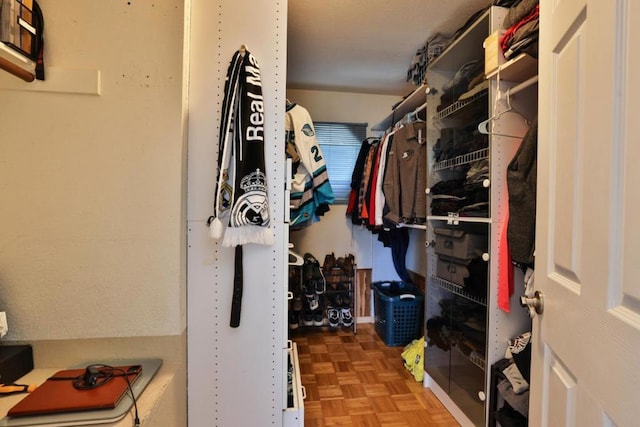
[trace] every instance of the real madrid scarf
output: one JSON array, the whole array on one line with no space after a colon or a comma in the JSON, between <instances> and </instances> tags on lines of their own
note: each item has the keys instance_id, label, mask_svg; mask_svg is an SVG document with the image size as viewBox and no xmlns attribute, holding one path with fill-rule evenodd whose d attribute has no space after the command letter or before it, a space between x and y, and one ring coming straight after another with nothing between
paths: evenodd
<instances>
[{"instance_id":1,"label":"real madrid scarf","mask_svg":"<svg viewBox=\"0 0 640 427\"><path fill-rule=\"evenodd\" d=\"M247 51L238 50L232 57L227 73L220 125L217 179L214 200L214 213L208 220L211 236L216 239L222 239L223 246L236 248L234 287L234 295L232 304L231 327L237 327L240 319L240 302L242 294L242 251L240 245L251 243L267 245L273 244L274 238L272 231L268 228L270 222L264 150L264 104L259 66L254 56Z\"/></svg>"}]
</instances>

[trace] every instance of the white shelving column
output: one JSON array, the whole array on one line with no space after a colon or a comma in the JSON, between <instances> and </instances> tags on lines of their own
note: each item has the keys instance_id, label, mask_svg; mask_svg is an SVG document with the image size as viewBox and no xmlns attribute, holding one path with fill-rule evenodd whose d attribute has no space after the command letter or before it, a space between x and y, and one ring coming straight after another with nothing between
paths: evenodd
<instances>
[{"instance_id":1,"label":"white shelving column","mask_svg":"<svg viewBox=\"0 0 640 427\"><path fill-rule=\"evenodd\" d=\"M281 426L285 407L286 357L286 279L284 266L287 262L286 235L284 228L284 119L286 68L287 1L257 2L249 0L191 0L191 44L185 48L185 68L189 74L189 124L187 217L188 221L187 251L188 259L188 413L190 426L235 426L266 425ZM272 230L277 239L274 246L244 245L244 290L240 327L229 327L231 297L233 284L233 249L224 247L210 238L206 222L211 214L218 152L218 134L226 71L233 54L243 43L256 58L260 66L265 106L265 151Z\"/></svg>"}]
</instances>

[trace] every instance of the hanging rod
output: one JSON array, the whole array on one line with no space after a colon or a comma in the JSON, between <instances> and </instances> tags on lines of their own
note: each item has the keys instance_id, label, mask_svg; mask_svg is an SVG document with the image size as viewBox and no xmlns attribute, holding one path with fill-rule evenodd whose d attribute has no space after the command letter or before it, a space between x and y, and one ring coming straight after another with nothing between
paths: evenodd
<instances>
[{"instance_id":1,"label":"hanging rod","mask_svg":"<svg viewBox=\"0 0 640 427\"><path fill-rule=\"evenodd\" d=\"M538 76L536 75L521 83L507 90L507 97L511 96L509 95L514 95L519 92L538 82Z\"/></svg>"},{"instance_id":2,"label":"hanging rod","mask_svg":"<svg viewBox=\"0 0 640 427\"><path fill-rule=\"evenodd\" d=\"M427 108L427 103L425 102L414 110L409 112L400 120L396 123L402 123L406 121L406 122L410 122L414 120L418 119L418 113L423 110Z\"/></svg>"},{"instance_id":3,"label":"hanging rod","mask_svg":"<svg viewBox=\"0 0 640 427\"><path fill-rule=\"evenodd\" d=\"M414 115L423 110L426 109L427 105L426 101L425 103L424 103L415 109L412 113Z\"/></svg>"}]
</instances>

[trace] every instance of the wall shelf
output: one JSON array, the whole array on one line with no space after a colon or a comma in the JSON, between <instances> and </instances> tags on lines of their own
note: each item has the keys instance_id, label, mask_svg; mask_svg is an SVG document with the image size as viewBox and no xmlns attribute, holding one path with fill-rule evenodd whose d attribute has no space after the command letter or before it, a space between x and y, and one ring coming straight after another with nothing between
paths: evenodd
<instances>
[{"instance_id":1,"label":"wall shelf","mask_svg":"<svg viewBox=\"0 0 640 427\"><path fill-rule=\"evenodd\" d=\"M384 131L388 129L409 113L414 111L420 107L425 103L427 86L424 84L417 88L409 95L397 105L387 117L372 127L372 131Z\"/></svg>"},{"instance_id":2,"label":"wall shelf","mask_svg":"<svg viewBox=\"0 0 640 427\"><path fill-rule=\"evenodd\" d=\"M457 156L451 159L444 160L436 163L433 168L434 171L438 171L455 167L470 163L476 161L487 159L489 158L489 148L485 148L476 151Z\"/></svg>"},{"instance_id":3,"label":"wall shelf","mask_svg":"<svg viewBox=\"0 0 640 427\"><path fill-rule=\"evenodd\" d=\"M454 219L454 218L447 216L441 216L431 215L427 217L427 221L456 221L462 223L484 223L491 224L491 218L481 217L461 217L459 216Z\"/></svg>"},{"instance_id":4,"label":"wall shelf","mask_svg":"<svg viewBox=\"0 0 640 427\"><path fill-rule=\"evenodd\" d=\"M464 291L464 287L446 280L434 275L435 276L431 276L432 284L436 286L449 292L462 297L486 307L487 303L485 298L480 298L472 295Z\"/></svg>"},{"instance_id":5,"label":"wall shelf","mask_svg":"<svg viewBox=\"0 0 640 427\"><path fill-rule=\"evenodd\" d=\"M488 95L488 90L483 90L468 98L463 100L459 100L448 106L434 115L435 119L441 120L450 116L458 112L463 109L467 106L484 97Z\"/></svg>"},{"instance_id":6,"label":"wall shelf","mask_svg":"<svg viewBox=\"0 0 640 427\"><path fill-rule=\"evenodd\" d=\"M486 76L487 79L498 78L501 80L515 82L522 82L538 74L538 60L527 54L523 53L502 64L495 70L490 73Z\"/></svg>"},{"instance_id":7,"label":"wall shelf","mask_svg":"<svg viewBox=\"0 0 640 427\"><path fill-rule=\"evenodd\" d=\"M51 67L45 68L46 80L42 82L38 80L28 83L8 73L0 73L0 90L14 90L44 92L73 94L94 95L101 95L101 77L100 70L94 69L70 69Z\"/></svg>"}]
</instances>

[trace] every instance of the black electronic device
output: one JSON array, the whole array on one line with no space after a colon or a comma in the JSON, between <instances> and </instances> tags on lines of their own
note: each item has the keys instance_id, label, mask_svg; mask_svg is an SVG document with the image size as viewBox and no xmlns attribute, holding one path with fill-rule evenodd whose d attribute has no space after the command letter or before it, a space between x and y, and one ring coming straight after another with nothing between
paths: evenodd
<instances>
[{"instance_id":1,"label":"black electronic device","mask_svg":"<svg viewBox=\"0 0 640 427\"><path fill-rule=\"evenodd\" d=\"M33 357L33 351L31 345L0 345L0 384L11 384L28 373L34 368Z\"/></svg>"}]
</instances>

